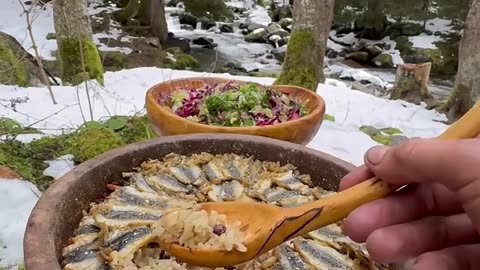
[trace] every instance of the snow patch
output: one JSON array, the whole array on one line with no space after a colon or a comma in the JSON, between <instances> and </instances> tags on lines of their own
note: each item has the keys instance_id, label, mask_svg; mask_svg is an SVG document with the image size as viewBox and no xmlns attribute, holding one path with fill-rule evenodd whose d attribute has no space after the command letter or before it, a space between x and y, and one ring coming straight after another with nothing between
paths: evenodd
<instances>
[{"instance_id":1,"label":"snow patch","mask_svg":"<svg viewBox=\"0 0 480 270\"><path fill-rule=\"evenodd\" d=\"M368 81L372 83L383 87L387 90L393 86L389 83L384 81L380 78L369 73L363 70L357 69L344 69L341 74L340 77L342 79L346 79L353 78L354 81Z\"/></svg>"},{"instance_id":2,"label":"snow patch","mask_svg":"<svg viewBox=\"0 0 480 270\"><path fill-rule=\"evenodd\" d=\"M49 166L49 167L43 171L43 175L52 177L57 180L67 173L72 169L75 167L73 159L74 159L74 155L69 154L56 158L58 159L47 161L44 162L50 165Z\"/></svg>"},{"instance_id":3,"label":"snow patch","mask_svg":"<svg viewBox=\"0 0 480 270\"><path fill-rule=\"evenodd\" d=\"M41 195L41 192L32 183L17 179L4 179L0 178L0 267L10 267L15 266L23 261L23 238L29 216L31 211Z\"/></svg>"},{"instance_id":4,"label":"snow patch","mask_svg":"<svg viewBox=\"0 0 480 270\"><path fill-rule=\"evenodd\" d=\"M413 36L409 37L409 41L413 43L412 47L418 48L433 49L437 49L437 47L434 43L443 40L442 37L423 34L422 34L418 36Z\"/></svg>"}]
</instances>

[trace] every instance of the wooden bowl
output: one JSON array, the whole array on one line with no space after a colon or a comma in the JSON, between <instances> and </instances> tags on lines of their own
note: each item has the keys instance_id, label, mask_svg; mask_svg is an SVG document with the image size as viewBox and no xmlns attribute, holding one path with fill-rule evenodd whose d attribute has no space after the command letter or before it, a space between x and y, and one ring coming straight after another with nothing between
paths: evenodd
<instances>
[{"instance_id":1,"label":"wooden bowl","mask_svg":"<svg viewBox=\"0 0 480 270\"><path fill-rule=\"evenodd\" d=\"M257 136L229 134L197 134L189 135L168 136L129 145L110 151L83 163L52 184L39 200L33 209L28 222L24 239L24 253L26 270L62 270L59 262L63 259L60 253L82 218L82 210L88 211L90 204L100 198L105 193L106 185L122 178L122 172L130 171L148 159L156 159L161 158L172 152L180 154L189 154L207 152L214 154L233 153L251 156L264 161L277 161L282 164L290 163L296 166L300 172L311 175L314 184L329 190L337 190L340 179L351 170L354 166L327 154L293 143Z\"/></svg>"},{"instance_id":2,"label":"wooden bowl","mask_svg":"<svg viewBox=\"0 0 480 270\"><path fill-rule=\"evenodd\" d=\"M231 81L231 79L204 77L193 78L172 80L157 84L150 88L146 94L146 108L148 118L154 130L159 136L201 133L229 133L255 135L273 138L305 145L311 141L318 131L322 123L325 112L325 102L321 97L312 91L301 87L277 85L269 87L275 90L285 93L293 100L304 103L309 114L301 118L283 123L269 126L257 127L222 127L197 123L186 119L177 115L170 109L172 104L169 101L171 95L178 87L187 88L199 88L206 84L213 84Z\"/></svg>"}]
</instances>

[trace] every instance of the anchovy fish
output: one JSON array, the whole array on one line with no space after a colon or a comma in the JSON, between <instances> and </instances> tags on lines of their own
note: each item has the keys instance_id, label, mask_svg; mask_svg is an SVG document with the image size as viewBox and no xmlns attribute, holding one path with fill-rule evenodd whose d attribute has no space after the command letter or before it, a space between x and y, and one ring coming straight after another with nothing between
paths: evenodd
<instances>
[{"instance_id":1,"label":"anchovy fish","mask_svg":"<svg viewBox=\"0 0 480 270\"><path fill-rule=\"evenodd\" d=\"M174 192L179 193L189 193L193 190L186 185L182 183L172 176L162 173L157 174L159 175L151 176L147 176L146 179L148 183L158 191Z\"/></svg>"},{"instance_id":2,"label":"anchovy fish","mask_svg":"<svg viewBox=\"0 0 480 270\"><path fill-rule=\"evenodd\" d=\"M233 177L227 173L224 172L228 171L225 168L225 164L220 160L214 159L204 166L204 169L208 180L213 184L219 184L223 181L229 180Z\"/></svg>"},{"instance_id":3,"label":"anchovy fish","mask_svg":"<svg viewBox=\"0 0 480 270\"><path fill-rule=\"evenodd\" d=\"M63 257L62 265L64 269L73 270L95 270L100 269L105 263L104 259L98 255L99 249L98 236L96 235L89 234L76 237L72 239L73 243L63 249L62 253Z\"/></svg>"},{"instance_id":4,"label":"anchovy fish","mask_svg":"<svg viewBox=\"0 0 480 270\"><path fill-rule=\"evenodd\" d=\"M109 233L105 236L105 243L109 250L112 251L109 255L111 261L120 261L125 258L132 254L140 248L145 246L153 240L155 236L152 233L153 228L147 227L137 227L132 229L133 228L118 229L113 231Z\"/></svg>"},{"instance_id":5,"label":"anchovy fish","mask_svg":"<svg viewBox=\"0 0 480 270\"><path fill-rule=\"evenodd\" d=\"M133 173L131 177L134 182L137 189L143 192L156 193L157 193L147 182L143 175L139 173Z\"/></svg>"},{"instance_id":6,"label":"anchovy fish","mask_svg":"<svg viewBox=\"0 0 480 270\"><path fill-rule=\"evenodd\" d=\"M197 180L199 179L202 173L202 169L197 166L192 165L187 167L188 166L184 166L180 165L182 166L170 167L170 171L178 180L184 184L192 184Z\"/></svg>"},{"instance_id":7,"label":"anchovy fish","mask_svg":"<svg viewBox=\"0 0 480 270\"><path fill-rule=\"evenodd\" d=\"M312 267L305 263L298 253L290 246L287 244L283 244L274 249L274 254L278 259L277 263L272 267L276 270L291 270L289 269L298 270L312 270Z\"/></svg>"},{"instance_id":8,"label":"anchovy fish","mask_svg":"<svg viewBox=\"0 0 480 270\"><path fill-rule=\"evenodd\" d=\"M235 180L231 180L233 181L223 182L222 184L218 185L214 185L211 191L209 193L208 191L208 196L211 201L233 201L237 200L243 195L244 187L241 183Z\"/></svg>"},{"instance_id":9,"label":"anchovy fish","mask_svg":"<svg viewBox=\"0 0 480 270\"><path fill-rule=\"evenodd\" d=\"M316 241L303 239L301 238L296 238L293 242L296 250L297 250L304 260L317 270L327 270L325 269L334 270L360 270L355 265L353 261L348 257L340 253L336 250L326 245L323 245Z\"/></svg>"},{"instance_id":10,"label":"anchovy fish","mask_svg":"<svg viewBox=\"0 0 480 270\"><path fill-rule=\"evenodd\" d=\"M279 175L273 179L273 182L280 187L282 187L289 190L296 191L297 191L304 195L309 195L311 192L309 186L308 186L303 183L302 182L298 176L294 175L292 170L290 170L285 173Z\"/></svg>"},{"instance_id":11,"label":"anchovy fish","mask_svg":"<svg viewBox=\"0 0 480 270\"><path fill-rule=\"evenodd\" d=\"M105 226L114 227L141 226L150 225L154 223L161 218L163 210L155 209L151 209L143 207L133 206L121 206L109 204L102 204L95 208L94 215L95 219L97 223Z\"/></svg>"},{"instance_id":12,"label":"anchovy fish","mask_svg":"<svg viewBox=\"0 0 480 270\"><path fill-rule=\"evenodd\" d=\"M109 198L107 202L116 203L122 203L128 205L140 206L156 208L164 208L168 207L169 199L168 197L160 196L161 195L146 192L142 192L128 186L122 187L112 193Z\"/></svg>"}]
</instances>

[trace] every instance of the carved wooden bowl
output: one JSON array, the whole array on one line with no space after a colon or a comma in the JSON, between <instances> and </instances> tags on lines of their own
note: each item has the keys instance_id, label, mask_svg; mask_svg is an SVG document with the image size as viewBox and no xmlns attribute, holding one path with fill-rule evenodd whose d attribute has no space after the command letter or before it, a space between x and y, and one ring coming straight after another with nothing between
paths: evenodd
<instances>
[{"instance_id":1,"label":"carved wooden bowl","mask_svg":"<svg viewBox=\"0 0 480 270\"><path fill-rule=\"evenodd\" d=\"M318 131L322 123L325 112L325 102L321 97L312 91L304 88L293 86L268 86L272 89L285 93L293 100L304 103L309 114L298 119L274 125L259 127L222 127L197 123L186 119L177 115L172 112L169 100L172 94L178 87L187 88L193 87L197 88L201 87L205 84L212 84L230 81L230 79L207 77L199 77L197 78L180 79L168 81L155 85L149 89L146 95L146 108L148 118L155 132L159 135L173 135L203 133L229 133L254 135L268 137L300 144L305 145L311 141Z\"/></svg>"},{"instance_id":2,"label":"carved wooden bowl","mask_svg":"<svg viewBox=\"0 0 480 270\"><path fill-rule=\"evenodd\" d=\"M277 161L283 164L290 163L296 166L300 172L311 175L315 184L329 190L338 190L339 179L350 171L354 166L329 155L297 144L259 136L227 134L197 134L187 135L169 136L133 144L105 153L94 159L85 162L77 167L50 186L37 203L30 216L27 226L24 239L24 253L26 270L60 270L61 252L74 230L78 225L82 216L82 210L88 210L90 203L96 201L104 194L107 185L122 178L122 172L130 171L148 159L157 159L173 152L180 154L189 154L207 152L214 154L233 153L250 156L265 161Z\"/></svg>"}]
</instances>

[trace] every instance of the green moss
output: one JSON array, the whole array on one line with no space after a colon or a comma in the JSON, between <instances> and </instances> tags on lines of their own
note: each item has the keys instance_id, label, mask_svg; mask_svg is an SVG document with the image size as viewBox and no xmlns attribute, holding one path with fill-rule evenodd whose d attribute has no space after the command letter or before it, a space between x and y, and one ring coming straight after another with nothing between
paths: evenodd
<instances>
[{"instance_id":1,"label":"green moss","mask_svg":"<svg viewBox=\"0 0 480 270\"><path fill-rule=\"evenodd\" d=\"M120 52L116 51L110 51L106 52L100 52L100 53L102 60L103 67L104 67L106 71L116 71L128 68L128 56Z\"/></svg>"},{"instance_id":2,"label":"green moss","mask_svg":"<svg viewBox=\"0 0 480 270\"><path fill-rule=\"evenodd\" d=\"M175 64L177 69L181 69L181 70L185 69L189 70L192 69L196 69L200 67L200 64L197 59L196 59L192 56L188 54L177 54L176 56L175 54L176 62Z\"/></svg>"},{"instance_id":3,"label":"green moss","mask_svg":"<svg viewBox=\"0 0 480 270\"><path fill-rule=\"evenodd\" d=\"M419 90L420 86L413 77L402 77L398 82L391 94L390 99L394 100L403 99L405 98L410 91L414 91Z\"/></svg>"},{"instance_id":4,"label":"green moss","mask_svg":"<svg viewBox=\"0 0 480 270\"><path fill-rule=\"evenodd\" d=\"M391 136L386 135L382 134L377 134L370 137L377 142L384 145L390 145Z\"/></svg>"},{"instance_id":5,"label":"green moss","mask_svg":"<svg viewBox=\"0 0 480 270\"><path fill-rule=\"evenodd\" d=\"M400 134L403 132L400 129L396 128L384 128L380 130L380 131L389 135Z\"/></svg>"},{"instance_id":6,"label":"green moss","mask_svg":"<svg viewBox=\"0 0 480 270\"><path fill-rule=\"evenodd\" d=\"M167 48L166 51L167 52L173 54L173 55L182 54L184 53L182 49L178 47L169 47L171 48Z\"/></svg>"},{"instance_id":7,"label":"green moss","mask_svg":"<svg viewBox=\"0 0 480 270\"><path fill-rule=\"evenodd\" d=\"M38 133L36 134L42 133L37 130L38 129L28 127L24 127L23 125L12 119L3 117L0 117L0 135L10 135L27 134Z\"/></svg>"},{"instance_id":8,"label":"green moss","mask_svg":"<svg viewBox=\"0 0 480 270\"><path fill-rule=\"evenodd\" d=\"M11 49L6 41L0 38L0 84L11 85L16 85L25 87L28 83L28 75L27 70L25 65L15 54Z\"/></svg>"},{"instance_id":9,"label":"green moss","mask_svg":"<svg viewBox=\"0 0 480 270\"><path fill-rule=\"evenodd\" d=\"M91 159L105 152L118 147L124 145L124 141L122 139L120 135L116 134L113 130L107 128L101 127L103 128L86 128L81 130L68 139L66 152L74 155L77 162L83 162L87 160Z\"/></svg>"},{"instance_id":10,"label":"green moss","mask_svg":"<svg viewBox=\"0 0 480 270\"><path fill-rule=\"evenodd\" d=\"M94 79L103 85L103 69L100 57L96 46L93 41L88 39L63 38L58 41L58 53L60 57L60 61L61 73L63 82L69 83L76 85L88 79ZM81 47L83 50L83 55L84 63L82 63L82 52ZM83 72L85 67L86 74Z\"/></svg>"},{"instance_id":11,"label":"green moss","mask_svg":"<svg viewBox=\"0 0 480 270\"><path fill-rule=\"evenodd\" d=\"M10 168L19 174L22 178L30 180L33 183L41 190L43 190L47 188L53 179L50 177L43 175L43 171L49 166L44 161L56 158L63 154L61 150L65 141L65 136L60 136L54 138L44 137L29 144L25 144L15 140L9 140L0 143L0 164Z\"/></svg>"},{"instance_id":12,"label":"green moss","mask_svg":"<svg viewBox=\"0 0 480 270\"><path fill-rule=\"evenodd\" d=\"M124 25L128 23L132 18L136 16L139 10L139 0L130 0L126 6L122 9L116 11L112 13L113 18L120 23Z\"/></svg>"},{"instance_id":13,"label":"green moss","mask_svg":"<svg viewBox=\"0 0 480 270\"><path fill-rule=\"evenodd\" d=\"M46 39L48 40L52 40L56 39L56 33L49 33L46 35Z\"/></svg>"},{"instance_id":14,"label":"green moss","mask_svg":"<svg viewBox=\"0 0 480 270\"><path fill-rule=\"evenodd\" d=\"M327 114L324 115L324 120L331 121L331 122L335 122L335 117L331 115Z\"/></svg>"},{"instance_id":15,"label":"green moss","mask_svg":"<svg viewBox=\"0 0 480 270\"><path fill-rule=\"evenodd\" d=\"M373 140L381 144L386 145L390 145L391 143L392 135L399 134L403 133L397 128L388 128L378 129L374 127L370 126L364 126L360 127L360 131L361 131L368 135Z\"/></svg>"},{"instance_id":16,"label":"green moss","mask_svg":"<svg viewBox=\"0 0 480 270\"><path fill-rule=\"evenodd\" d=\"M377 56L372 60L373 62L377 67L390 68L394 67L393 59L392 55L391 55L387 53L384 53Z\"/></svg>"},{"instance_id":17,"label":"green moss","mask_svg":"<svg viewBox=\"0 0 480 270\"><path fill-rule=\"evenodd\" d=\"M396 47L395 48L399 50L402 54L402 56L406 54L410 53L413 43L408 40L410 39L406 36L400 36L395 39L396 45Z\"/></svg>"},{"instance_id":18,"label":"green moss","mask_svg":"<svg viewBox=\"0 0 480 270\"><path fill-rule=\"evenodd\" d=\"M274 84L279 85L293 85L303 87L314 91L317 89L318 83L324 80L321 70L323 67L317 65L321 65L321 61L306 61L307 59L316 58L312 55L308 55L312 52L305 47L308 46L313 46L314 40L312 31L308 29L294 31L291 36L288 44L287 51L281 74Z\"/></svg>"},{"instance_id":19,"label":"green moss","mask_svg":"<svg viewBox=\"0 0 480 270\"><path fill-rule=\"evenodd\" d=\"M137 142L147 140L158 137L151 127L149 122L146 116L141 117L137 116L129 119L126 124L124 129L123 129L117 133L123 138L123 141L128 144Z\"/></svg>"}]
</instances>

